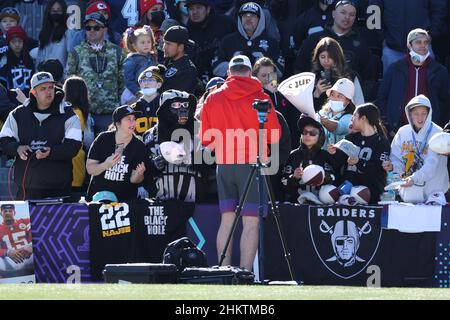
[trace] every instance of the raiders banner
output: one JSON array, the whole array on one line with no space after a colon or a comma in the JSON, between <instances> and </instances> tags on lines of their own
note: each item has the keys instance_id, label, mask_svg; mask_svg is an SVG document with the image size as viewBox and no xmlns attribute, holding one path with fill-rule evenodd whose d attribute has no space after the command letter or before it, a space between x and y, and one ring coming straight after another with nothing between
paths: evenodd
<instances>
[{"instance_id":1,"label":"raiders banner","mask_svg":"<svg viewBox=\"0 0 450 320\"><path fill-rule=\"evenodd\" d=\"M309 229L312 243L318 257L324 266L333 274L343 279L348 279L353 277L365 270L372 260L379 247L382 233L381 224L381 207L320 206L309 206Z\"/></svg>"}]
</instances>

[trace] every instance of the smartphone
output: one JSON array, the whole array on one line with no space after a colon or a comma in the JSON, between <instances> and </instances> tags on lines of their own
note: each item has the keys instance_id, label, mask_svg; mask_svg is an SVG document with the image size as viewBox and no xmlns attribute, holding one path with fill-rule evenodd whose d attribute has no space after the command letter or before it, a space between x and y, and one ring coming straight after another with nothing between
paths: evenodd
<instances>
[{"instance_id":1,"label":"smartphone","mask_svg":"<svg viewBox=\"0 0 450 320\"><path fill-rule=\"evenodd\" d=\"M331 72L328 70L323 70L319 73L321 74L321 79L325 80L328 83L326 84L331 84Z\"/></svg>"},{"instance_id":2,"label":"smartphone","mask_svg":"<svg viewBox=\"0 0 450 320\"><path fill-rule=\"evenodd\" d=\"M116 144L115 147L115 153L118 154L122 154L124 149L124 144L122 143L118 144Z\"/></svg>"}]
</instances>

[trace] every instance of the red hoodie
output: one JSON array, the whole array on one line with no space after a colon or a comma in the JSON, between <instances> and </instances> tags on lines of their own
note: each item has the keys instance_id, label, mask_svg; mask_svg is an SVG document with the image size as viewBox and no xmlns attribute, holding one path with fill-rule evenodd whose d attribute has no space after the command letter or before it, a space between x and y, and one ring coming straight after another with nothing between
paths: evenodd
<instances>
[{"instance_id":1,"label":"red hoodie","mask_svg":"<svg viewBox=\"0 0 450 320\"><path fill-rule=\"evenodd\" d=\"M252 104L256 98L262 100L266 99L270 100L269 96L264 93L261 83L255 78L235 76L230 76L220 88L209 95L203 106L201 117L200 138L204 146L215 151L216 159L216 164L225 164L252 163L256 162L257 150L259 135L258 129L259 125L257 113ZM263 141L265 141L263 154L267 155L267 144L275 143L279 141L281 133L281 129L273 104L267 115L267 120L264 125L267 134L263 137Z\"/></svg>"}]
</instances>

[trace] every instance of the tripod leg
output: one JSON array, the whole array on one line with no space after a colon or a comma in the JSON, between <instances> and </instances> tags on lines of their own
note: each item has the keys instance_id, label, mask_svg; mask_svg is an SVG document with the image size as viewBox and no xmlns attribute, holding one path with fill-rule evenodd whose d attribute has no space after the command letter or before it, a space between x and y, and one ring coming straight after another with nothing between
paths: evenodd
<instances>
[{"instance_id":1,"label":"tripod leg","mask_svg":"<svg viewBox=\"0 0 450 320\"><path fill-rule=\"evenodd\" d=\"M287 264L291 279L291 280L295 281L294 270L292 264L292 260L291 255L288 249L286 240L281 224L280 217L280 213L276 204L274 193L268 175L263 174L265 183L269 194L269 200L270 208L274 217L280 238L284 254Z\"/></svg>"},{"instance_id":2,"label":"tripod leg","mask_svg":"<svg viewBox=\"0 0 450 320\"><path fill-rule=\"evenodd\" d=\"M253 166L251 171L249 175L248 176L244 190L244 192L239 201L239 203L237 207L236 206L235 216L232 227L228 236L224 249L222 250L221 257L219 262L219 266L222 266L222 264L226 256L226 253L229 245L234 233L239 219L241 214L242 208L244 204L251 186L254 177L256 172L256 166Z\"/></svg>"}]
</instances>

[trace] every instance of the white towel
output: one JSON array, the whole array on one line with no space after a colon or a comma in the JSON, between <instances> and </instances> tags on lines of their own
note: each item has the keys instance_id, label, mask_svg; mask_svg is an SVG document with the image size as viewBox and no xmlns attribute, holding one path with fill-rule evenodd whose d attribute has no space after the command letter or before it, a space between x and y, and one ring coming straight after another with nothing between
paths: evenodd
<instances>
[{"instance_id":1,"label":"white towel","mask_svg":"<svg viewBox=\"0 0 450 320\"><path fill-rule=\"evenodd\" d=\"M441 220L442 206L420 205L402 203L400 204L389 205L387 229L396 229L402 232L412 233L427 232L440 232L441 228Z\"/></svg>"}]
</instances>

